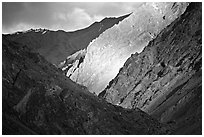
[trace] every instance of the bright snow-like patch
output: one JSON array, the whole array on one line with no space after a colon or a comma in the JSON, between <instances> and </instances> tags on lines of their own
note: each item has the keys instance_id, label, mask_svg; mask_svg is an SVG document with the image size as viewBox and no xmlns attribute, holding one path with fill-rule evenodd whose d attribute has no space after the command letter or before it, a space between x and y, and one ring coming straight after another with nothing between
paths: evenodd
<instances>
[{"instance_id":1,"label":"bright snow-like patch","mask_svg":"<svg viewBox=\"0 0 204 137\"><path fill-rule=\"evenodd\" d=\"M27 33L32 31L32 29L28 30L23 32L23 33Z\"/></svg>"},{"instance_id":2,"label":"bright snow-like patch","mask_svg":"<svg viewBox=\"0 0 204 137\"><path fill-rule=\"evenodd\" d=\"M45 31L41 34L44 34L48 31Z\"/></svg>"},{"instance_id":3,"label":"bright snow-like patch","mask_svg":"<svg viewBox=\"0 0 204 137\"><path fill-rule=\"evenodd\" d=\"M40 32L41 30L40 29L36 29L35 32Z\"/></svg>"},{"instance_id":4,"label":"bright snow-like patch","mask_svg":"<svg viewBox=\"0 0 204 137\"><path fill-rule=\"evenodd\" d=\"M62 68L63 72L65 70L70 66L65 66L67 67Z\"/></svg>"}]
</instances>

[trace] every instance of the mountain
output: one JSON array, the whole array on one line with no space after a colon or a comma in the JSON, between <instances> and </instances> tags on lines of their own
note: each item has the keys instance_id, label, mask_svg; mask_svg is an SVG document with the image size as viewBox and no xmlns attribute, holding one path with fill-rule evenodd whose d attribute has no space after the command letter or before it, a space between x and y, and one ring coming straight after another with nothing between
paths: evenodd
<instances>
[{"instance_id":1,"label":"mountain","mask_svg":"<svg viewBox=\"0 0 204 137\"><path fill-rule=\"evenodd\" d=\"M109 28L113 26L121 21L130 15L130 14L115 18L106 18L99 22L96 22L84 29L75 31L73 32L66 32L62 30L57 31L53 31L45 29L31 29L27 31L23 32L17 32L13 34L2 35L11 41L17 42L21 44L26 45L33 51L40 53L45 59L53 64L57 65L62 61L66 59L66 57L82 49L86 48L91 41L96 38L102 33Z\"/></svg>"},{"instance_id":2,"label":"mountain","mask_svg":"<svg viewBox=\"0 0 204 137\"><path fill-rule=\"evenodd\" d=\"M183 15L182 15L161 32L155 39L150 42L140 54L136 53L131 55L131 56L125 63L118 74L109 84L103 92L99 96L104 98L110 103L130 109L139 108L149 114L163 123L171 123L175 131L171 134L202 134L202 3L191 3Z\"/></svg>"},{"instance_id":3,"label":"mountain","mask_svg":"<svg viewBox=\"0 0 204 137\"><path fill-rule=\"evenodd\" d=\"M86 53L87 50L85 49L78 51L75 53L67 57L67 59L59 64L57 67L61 70L63 71L64 75L67 75L65 76L69 77L74 73L76 69L78 69L80 65L83 61L85 57Z\"/></svg>"},{"instance_id":4,"label":"mountain","mask_svg":"<svg viewBox=\"0 0 204 137\"><path fill-rule=\"evenodd\" d=\"M182 14L185 10L188 4L189 3L148 3L144 4L135 10L130 16L126 18L118 24L107 30L103 33L97 38L92 41L87 47L85 57L83 57L83 61L78 65L79 59L76 59L77 62L66 65L62 67L66 74L74 81L78 83L87 87L89 91L98 95L118 73L120 68L124 65L125 61L135 52L141 52L144 47L153 39L156 38L157 34ZM71 72L67 69L64 68L70 68Z\"/></svg>"},{"instance_id":5,"label":"mountain","mask_svg":"<svg viewBox=\"0 0 204 137\"><path fill-rule=\"evenodd\" d=\"M124 135L135 134L144 134L148 135L157 134L167 135L168 134L189 134L193 135L198 134L202 134L202 3L191 3L147 3L143 5L130 15L128 15L119 23L106 30L95 39L86 47L80 48L68 56L63 53L65 57L62 61L58 60L56 64L40 55L37 50L39 48L45 49L50 44L36 44L37 40L33 37L35 36L40 38L44 35L52 33L59 37L60 40L64 39L63 35L67 34L72 35L76 38L85 31L88 33L87 29L68 33L61 31L54 32L43 29L31 30L10 35L3 35L2 40L2 133L6 135L9 134L44 134L48 135L57 134L87 134L91 135L114 134ZM21 36L25 35L25 42L18 41L17 36ZM59 53L54 45L54 48L46 51L52 53ZM48 43L57 39L53 34L53 37L45 40ZM55 54L50 54L55 61ZM83 36L79 41L89 36Z\"/></svg>"},{"instance_id":6,"label":"mountain","mask_svg":"<svg viewBox=\"0 0 204 137\"><path fill-rule=\"evenodd\" d=\"M75 83L62 74L60 70L50 63L45 60L40 54L33 52L26 46L9 40L3 37L2 54L2 133L5 134L63 134L167 134L171 131L168 126L161 124L155 119L151 118L149 115L138 109L125 109L111 104L89 92L86 88Z\"/></svg>"}]
</instances>

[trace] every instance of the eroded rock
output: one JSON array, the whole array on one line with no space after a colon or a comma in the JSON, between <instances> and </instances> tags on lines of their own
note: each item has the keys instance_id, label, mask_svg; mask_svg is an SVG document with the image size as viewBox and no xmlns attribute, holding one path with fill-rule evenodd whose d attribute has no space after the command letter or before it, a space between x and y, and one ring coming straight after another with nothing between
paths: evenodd
<instances>
[{"instance_id":1,"label":"eroded rock","mask_svg":"<svg viewBox=\"0 0 204 137\"><path fill-rule=\"evenodd\" d=\"M91 93L84 87L73 82L61 73L61 71L48 62L38 54L30 52L27 48L7 40L3 38L2 53L3 56L2 65L3 76L2 81L2 133L5 134L70 134L144 134L169 134L168 128L139 109L131 110L122 108L111 104Z\"/></svg>"},{"instance_id":2,"label":"eroded rock","mask_svg":"<svg viewBox=\"0 0 204 137\"><path fill-rule=\"evenodd\" d=\"M201 36L202 28L202 3L191 3L183 15L177 19L165 29L139 54L132 55L126 62L115 79L113 79L110 84L99 96L103 97L110 103L121 106L125 108L139 108L163 122L169 122L173 121L176 123L174 127L176 128L174 133L179 134L201 134L202 128L202 124L201 120L202 116L202 75L202 34Z\"/></svg>"},{"instance_id":3,"label":"eroded rock","mask_svg":"<svg viewBox=\"0 0 204 137\"><path fill-rule=\"evenodd\" d=\"M124 65L125 61L129 58L131 54L137 52L141 52L144 47L153 39L157 36L158 33L178 17L184 12L188 4L189 3L146 3L137 9L128 17L122 21L117 25L115 25L111 28L102 33L99 37L91 42L87 48L87 52L83 62L79 67L79 69L73 73L70 77L72 80L87 87L91 92L98 94L108 85L109 81L115 77L118 73L120 68Z\"/></svg>"}]
</instances>

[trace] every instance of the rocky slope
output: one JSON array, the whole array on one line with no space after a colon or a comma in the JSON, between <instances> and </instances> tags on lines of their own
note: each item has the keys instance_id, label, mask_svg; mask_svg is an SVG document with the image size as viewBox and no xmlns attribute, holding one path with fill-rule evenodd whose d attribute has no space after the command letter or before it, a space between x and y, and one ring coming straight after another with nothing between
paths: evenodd
<instances>
[{"instance_id":1,"label":"rocky slope","mask_svg":"<svg viewBox=\"0 0 204 137\"><path fill-rule=\"evenodd\" d=\"M89 92L86 88L73 82L65 76L61 74L61 71L56 68L37 53L32 52L24 45L10 41L3 37L2 54L2 129L2 133L5 134L168 134L170 130L169 130L157 121L139 109L125 109L108 103Z\"/></svg>"},{"instance_id":2,"label":"rocky slope","mask_svg":"<svg viewBox=\"0 0 204 137\"><path fill-rule=\"evenodd\" d=\"M84 49L79 51L78 51L75 53L67 57L67 59L59 64L57 67L58 68L63 71L64 75L67 75L65 76L69 77L74 73L76 69L78 69L80 65L83 61L85 57L86 53L86 49Z\"/></svg>"},{"instance_id":3,"label":"rocky slope","mask_svg":"<svg viewBox=\"0 0 204 137\"><path fill-rule=\"evenodd\" d=\"M96 38L107 29L113 26L121 21L125 18L129 16L129 14L127 15L116 18L106 18L104 19L100 22L96 22L84 29L72 32L66 32L61 30L57 31L53 31L45 29L35 29L37 30L32 29L25 32L17 32L13 34L3 35L3 37L5 37L10 40L26 45L34 51L40 53L43 57L44 55L45 59L53 64L57 65L62 61L66 59L66 57L82 49L86 48L91 41Z\"/></svg>"},{"instance_id":4,"label":"rocky slope","mask_svg":"<svg viewBox=\"0 0 204 137\"><path fill-rule=\"evenodd\" d=\"M139 108L156 118L161 122L166 123L171 123L174 128L173 134L202 134L202 3L191 3L187 8L186 12L165 29L152 41L148 45L140 54L132 54L130 58L125 63L116 78L111 81L107 87L99 96L104 98L110 103L121 106L124 108Z\"/></svg>"},{"instance_id":5,"label":"rocky slope","mask_svg":"<svg viewBox=\"0 0 204 137\"><path fill-rule=\"evenodd\" d=\"M116 25L102 33L99 37L91 42L87 48L86 54L84 59L82 63L76 68L72 68L72 70L76 70L72 74L68 73L71 79L76 82L85 86L92 92L99 93L108 85L109 81L115 77L118 73L120 68L124 65L125 61L129 58L132 53L139 52L148 44L148 42L155 38L159 32L163 29L178 17L184 12L188 3L146 3L137 9L128 17ZM63 67L66 68L67 66Z\"/></svg>"}]
</instances>

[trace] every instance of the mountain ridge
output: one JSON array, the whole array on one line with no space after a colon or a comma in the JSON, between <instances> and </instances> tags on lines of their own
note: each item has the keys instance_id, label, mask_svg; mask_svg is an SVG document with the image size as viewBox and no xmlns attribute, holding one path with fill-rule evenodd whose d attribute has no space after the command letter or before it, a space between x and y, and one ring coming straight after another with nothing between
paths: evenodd
<instances>
[{"instance_id":1,"label":"mountain ridge","mask_svg":"<svg viewBox=\"0 0 204 137\"><path fill-rule=\"evenodd\" d=\"M2 40L2 133L5 134L68 134L73 135L77 134L100 135L115 134L123 135L136 134L155 135L160 134L164 135L171 134L175 135L194 134L202 134L202 3L193 3L168 3L166 7L164 3L147 3L147 6L153 8L149 11L161 9L164 11L169 8L171 10L165 14L161 14L147 26L148 29L138 34L130 35L133 30L137 28L137 23L135 18L129 18L133 15L138 16L133 13L118 24L105 31L97 38L92 40L89 47L81 49L67 57L58 65L52 63L46 59L26 44L26 42L31 42L33 37L25 36L31 40L19 42L3 35ZM80 68L86 63L90 72L98 68L112 69L104 65L111 59L110 66L114 68L117 64L117 59L122 58L122 54L118 54L118 58L114 57L115 49L117 54L121 45L125 45L122 49L126 51L126 44L132 49L135 48L133 43L140 43L149 40L144 48L141 52L134 52L127 58L117 74L109 83L102 92L93 94L89 87L73 81L70 78L76 75ZM45 29L28 30L27 32L46 36L49 32ZM152 27L156 21L162 21L166 22L169 18L173 21L169 23L159 24L164 29L157 30L157 27ZM54 35L50 38L63 39L64 31L59 31L60 35ZM96 75L103 86L103 75L110 75L104 71L101 75ZM98 60L99 64L87 63L92 59ZM150 18L144 18L144 22L140 22L138 26L142 25ZM148 17L145 13L140 11L143 17ZM97 56L106 53L111 56ZM73 41L84 37L82 35L73 40ZM94 30L89 30L98 32L100 26ZM77 35L82 32L79 31L72 34ZM101 47L100 43L105 44L105 47ZM136 23L131 25L130 20ZM156 29L156 32L148 31ZM134 38L140 39L139 41L132 39ZM87 80L91 79L88 74ZM47 50L53 51L55 48ZM77 76L75 81L79 81ZM35 43L35 46L41 46ZM96 79L93 81L97 83Z\"/></svg>"},{"instance_id":2,"label":"mountain ridge","mask_svg":"<svg viewBox=\"0 0 204 137\"><path fill-rule=\"evenodd\" d=\"M108 82L116 76L120 69L131 54L137 52L141 52L148 42L155 38L158 33L183 13L188 5L188 3L148 3L136 9L130 16L126 18L118 24L107 30L103 33L97 38L92 41L87 48L86 54L82 62L78 68L72 68L72 70L76 70L70 75L69 71L66 72L72 80L80 84L85 86L92 92L96 93L97 95L107 86Z\"/></svg>"},{"instance_id":3,"label":"mountain ridge","mask_svg":"<svg viewBox=\"0 0 204 137\"><path fill-rule=\"evenodd\" d=\"M53 64L57 65L62 61L66 59L66 57L82 49L86 48L89 43L103 32L114 25L118 23L122 20L130 15L131 14L129 14L116 18L105 18L99 22L96 22L92 24L86 28L80 30L69 32L64 31L62 30L54 31L46 29L31 29L27 31L23 32L17 32L13 34L3 34L3 37L7 37L9 40L17 42L21 44L26 45L31 48L32 51L40 53L47 60Z\"/></svg>"}]
</instances>

